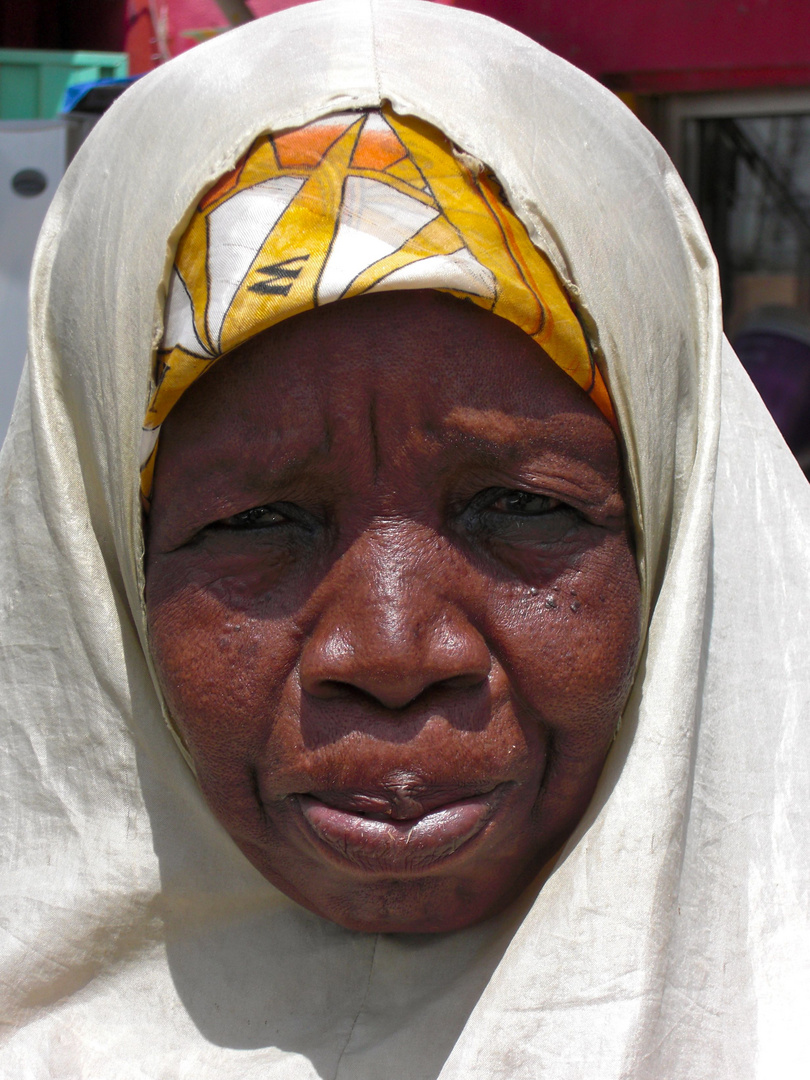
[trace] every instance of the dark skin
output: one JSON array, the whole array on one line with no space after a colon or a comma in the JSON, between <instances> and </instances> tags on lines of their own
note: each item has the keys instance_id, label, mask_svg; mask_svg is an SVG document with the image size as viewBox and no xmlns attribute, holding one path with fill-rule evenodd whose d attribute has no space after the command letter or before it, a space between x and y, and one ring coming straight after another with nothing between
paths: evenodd
<instances>
[{"instance_id":1,"label":"dark skin","mask_svg":"<svg viewBox=\"0 0 810 1080\"><path fill-rule=\"evenodd\" d=\"M640 594L616 438L609 423L580 389L515 325L452 297L426 291L383 294L338 303L292 318L255 337L212 368L186 392L163 426L148 527L147 606L151 647L167 704L195 763L203 796L238 846L265 877L305 907L354 931L435 932L459 929L494 915L518 895L574 830L592 796L631 684L638 650Z\"/></svg>"}]
</instances>

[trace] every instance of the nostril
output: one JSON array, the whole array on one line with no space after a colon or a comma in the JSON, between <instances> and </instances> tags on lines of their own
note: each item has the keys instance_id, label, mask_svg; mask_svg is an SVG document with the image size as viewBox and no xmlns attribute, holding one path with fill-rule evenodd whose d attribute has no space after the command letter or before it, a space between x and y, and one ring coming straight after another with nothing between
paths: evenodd
<instances>
[{"instance_id":1,"label":"nostril","mask_svg":"<svg viewBox=\"0 0 810 1080\"><path fill-rule=\"evenodd\" d=\"M311 681L303 687L305 693L323 700L348 700L362 698L374 701L374 695L349 682L345 682L335 679L322 679L315 681Z\"/></svg>"},{"instance_id":2,"label":"nostril","mask_svg":"<svg viewBox=\"0 0 810 1080\"><path fill-rule=\"evenodd\" d=\"M364 685L355 682L332 679L324 679L303 688L305 692L322 700L347 701L363 701L392 710L400 711L422 702L429 697L440 697L445 693L457 693L476 689L486 682L487 674L472 673L434 680L429 678L403 679L388 679L375 685L369 685L370 680L366 679Z\"/></svg>"},{"instance_id":3,"label":"nostril","mask_svg":"<svg viewBox=\"0 0 810 1080\"><path fill-rule=\"evenodd\" d=\"M322 700L345 701L359 701L377 706L381 705L390 710L401 710L410 706L425 691L421 688L413 694L410 687L393 687L374 690L365 688L353 683L330 680L325 680L309 693Z\"/></svg>"},{"instance_id":4,"label":"nostril","mask_svg":"<svg viewBox=\"0 0 810 1080\"><path fill-rule=\"evenodd\" d=\"M489 673L489 668L485 673L479 672L472 672L447 678L440 681L434 684L433 688L437 690L459 691L475 689L484 684Z\"/></svg>"}]
</instances>

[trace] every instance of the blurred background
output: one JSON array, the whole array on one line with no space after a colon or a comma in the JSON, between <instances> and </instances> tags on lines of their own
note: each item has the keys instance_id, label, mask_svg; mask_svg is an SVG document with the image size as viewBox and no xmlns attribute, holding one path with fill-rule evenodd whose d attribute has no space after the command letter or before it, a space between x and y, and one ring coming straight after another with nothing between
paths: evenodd
<instances>
[{"instance_id":1,"label":"blurred background","mask_svg":"<svg viewBox=\"0 0 810 1080\"><path fill-rule=\"evenodd\" d=\"M725 329L805 471L810 473L810 2L804 0L459 0L455 3L506 22L577 65L615 92L664 144L697 203L718 258L723 289ZM0 0L0 435L5 432L24 357L27 279L36 235L61 174L98 117L135 78L230 27L294 4L297 0Z\"/></svg>"}]
</instances>

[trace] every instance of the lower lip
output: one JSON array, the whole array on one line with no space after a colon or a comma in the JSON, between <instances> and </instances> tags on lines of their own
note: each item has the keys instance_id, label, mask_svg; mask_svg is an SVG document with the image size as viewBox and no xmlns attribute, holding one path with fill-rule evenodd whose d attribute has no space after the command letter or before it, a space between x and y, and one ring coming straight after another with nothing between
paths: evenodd
<instances>
[{"instance_id":1,"label":"lower lip","mask_svg":"<svg viewBox=\"0 0 810 1080\"><path fill-rule=\"evenodd\" d=\"M431 864L449 858L480 833L498 808L507 785L502 784L488 793L464 799L430 810L418 818L401 821L375 818L335 808L307 794L296 797L307 825L317 838L343 861L348 861L368 872L401 874L423 870Z\"/></svg>"}]
</instances>

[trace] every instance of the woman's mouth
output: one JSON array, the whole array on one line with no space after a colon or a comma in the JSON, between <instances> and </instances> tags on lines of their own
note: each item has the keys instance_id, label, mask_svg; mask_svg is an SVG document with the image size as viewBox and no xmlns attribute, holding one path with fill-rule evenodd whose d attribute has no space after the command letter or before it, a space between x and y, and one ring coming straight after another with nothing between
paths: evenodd
<instances>
[{"instance_id":1,"label":"woman's mouth","mask_svg":"<svg viewBox=\"0 0 810 1080\"><path fill-rule=\"evenodd\" d=\"M449 793L438 806L434 800L422 802L410 798L406 813L386 799L340 793L299 794L293 797L297 802L309 832L342 860L348 860L368 872L383 874L405 874L424 870L426 866L449 857L480 833L498 808L510 783L502 783L488 791L470 796Z\"/></svg>"}]
</instances>

